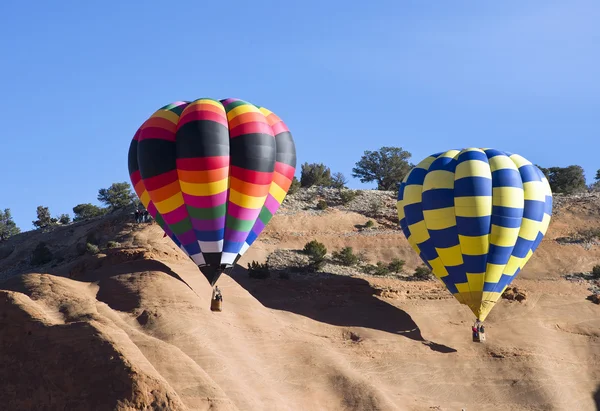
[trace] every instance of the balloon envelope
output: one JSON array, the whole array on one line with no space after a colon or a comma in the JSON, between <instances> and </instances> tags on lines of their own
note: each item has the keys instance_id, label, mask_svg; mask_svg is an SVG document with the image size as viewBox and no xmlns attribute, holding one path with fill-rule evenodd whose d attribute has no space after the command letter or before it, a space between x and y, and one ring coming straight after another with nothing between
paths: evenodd
<instances>
[{"instance_id":1,"label":"balloon envelope","mask_svg":"<svg viewBox=\"0 0 600 411\"><path fill-rule=\"evenodd\" d=\"M131 181L141 202L165 232L199 267L210 283L214 285L223 270L231 268L256 239L283 202L295 173L296 159L295 145L291 133L282 120L269 110L238 99L217 100L204 98L192 102L180 101L162 107L143 123L134 136L129 149L128 164Z\"/></svg>"},{"instance_id":2,"label":"balloon envelope","mask_svg":"<svg viewBox=\"0 0 600 411\"><path fill-rule=\"evenodd\" d=\"M427 157L411 170L399 187L397 208L401 228L413 248L437 278L441 280L458 301L469 306L478 319L484 320L503 292L527 262L541 242L549 225L552 209L552 193L547 180L542 172L522 156L493 149L468 148L461 150L452 150Z\"/></svg>"}]
</instances>

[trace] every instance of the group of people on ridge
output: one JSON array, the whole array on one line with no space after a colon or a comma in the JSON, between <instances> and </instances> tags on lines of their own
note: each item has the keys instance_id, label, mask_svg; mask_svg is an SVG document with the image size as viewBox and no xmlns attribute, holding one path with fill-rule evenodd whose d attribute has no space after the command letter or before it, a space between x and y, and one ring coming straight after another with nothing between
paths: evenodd
<instances>
[{"instance_id":1,"label":"group of people on ridge","mask_svg":"<svg viewBox=\"0 0 600 411\"><path fill-rule=\"evenodd\" d=\"M150 222L150 218L149 214L147 210L141 211L137 208L134 213L135 221L137 223L143 223Z\"/></svg>"},{"instance_id":2,"label":"group of people on ridge","mask_svg":"<svg viewBox=\"0 0 600 411\"><path fill-rule=\"evenodd\" d=\"M472 328L473 342L478 342L485 341L485 331L483 323L482 323L478 320L476 320L476 321Z\"/></svg>"}]
</instances>

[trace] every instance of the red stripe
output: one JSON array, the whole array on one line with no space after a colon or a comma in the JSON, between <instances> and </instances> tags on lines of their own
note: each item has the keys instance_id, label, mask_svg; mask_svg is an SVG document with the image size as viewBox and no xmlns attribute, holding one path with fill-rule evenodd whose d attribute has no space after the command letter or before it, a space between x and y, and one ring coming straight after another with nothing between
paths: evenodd
<instances>
[{"instance_id":1,"label":"red stripe","mask_svg":"<svg viewBox=\"0 0 600 411\"><path fill-rule=\"evenodd\" d=\"M289 179L292 180L295 172L295 168L290 165L280 162L276 162L275 165L275 171L283 175Z\"/></svg>"},{"instance_id":2,"label":"red stripe","mask_svg":"<svg viewBox=\"0 0 600 411\"><path fill-rule=\"evenodd\" d=\"M177 169L181 170L192 171L203 171L217 169L225 167L229 165L230 160L229 156L217 156L213 157L206 157L186 158L176 159L176 165Z\"/></svg>"},{"instance_id":3,"label":"red stripe","mask_svg":"<svg viewBox=\"0 0 600 411\"><path fill-rule=\"evenodd\" d=\"M262 185L271 184L273 177L273 172L260 172L241 168L234 166L230 166L230 176L238 179L243 181L255 184Z\"/></svg>"},{"instance_id":4,"label":"red stripe","mask_svg":"<svg viewBox=\"0 0 600 411\"><path fill-rule=\"evenodd\" d=\"M141 180L141 174L139 170L136 171L135 171L130 175L130 179L132 183L133 187L134 186Z\"/></svg>"},{"instance_id":5,"label":"red stripe","mask_svg":"<svg viewBox=\"0 0 600 411\"><path fill-rule=\"evenodd\" d=\"M277 135L284 132L289 132L289 130L288 128L283 121L279 121L281 122L276 123L271 126L273 130L274 135Z\"/></svg>"},{"instance_id":6,"label":"red stripe","mask_svg":"<svg viewBox=\"0 0 600 411\"><path fill-rule=\"evenodd\" d=\"M241 135L248 134L260 133L267 134L273 136L273 131L271 127L267 123L261 122L247 122L249 123L244 123L237 126L230 130L230 137L233 138L237 137Z\"/></svg>"},{"instance_id":7,"label":"red stripe","mask_svg":"<svg viewBox=\"0 0 600 411\"><path fill-rule=\"evenodd\" d=\"M133 140L139 140L139 136L141 129L141 127L139 128L138 129L134 135Z\"/></svg>"},{"instance_id":8,"label":"red stripe","mask_svg":"<svg viewBox=\"0 0 600 411\"><path fill-rule=\"evenodd\" d=\"M180 120L177 127L178 129L185 124L192 121L204 120L216 122L228 127L227 119L223 116L211 111L205 110L199 110L197 111L190 111L185 114Z\"/></svg>"},{"instance_id":9,"label":"red stripe","mask_svg":"<svg viewBox=\"0 0 600 411\"><path fill-rule=\"evenodd\" d=\"M168 172L152 177L144 179L143 181L147 191L152 191L160 188L172 183L178 179L177 170L173 170Z\"/></svg>"},{"instance_id":10,"label":"red stripe","mask_svg":"<svg viewBox=\"0 0 600 411\"><path fill-rule=\"evenodd\" d=\"M143 129L140 133L139 138L138 136L138 141L141 141L149 139L160 139L175 142L176 138L176 134L171 131L167 130L163 128L155 127L149 127Z\"/></svg>"}]
</instances>

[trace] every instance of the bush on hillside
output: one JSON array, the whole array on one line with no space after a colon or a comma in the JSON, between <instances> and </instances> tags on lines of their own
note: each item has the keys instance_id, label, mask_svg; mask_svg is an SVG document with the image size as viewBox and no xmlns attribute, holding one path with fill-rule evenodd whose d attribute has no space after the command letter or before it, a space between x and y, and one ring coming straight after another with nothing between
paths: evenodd
<instances>
[{"instance_id":1,"label":"bush on hillside","mask_svg":"<svg viewBox=\"0 0 600 411\"><path fill-rule=\"evenodd\" d=\"M333 260L339 264L345 266L353 266L359 263L359 257L353 253L353 247L345 247L338 251L333 251L332 256Z\"/></svg>"},{"instance_id":2,"label":"bush on hillside","mask_svg":"<svg viewBox=\"0 0 600 411\"><path fill-rule=\"evenodd\" d=\"M357 197L359 191L346 189L344 190L340 190L339 194L342 204L347 204L349 203Z\"/></svg>"},{"instance_id":3,"label":"bush on hillside","mask_svg":"<svg viewBox=\"0 0 600 411\"><path fill-rule=\"evenodd\" d=\"M319 210L324 210L328 208L328 203L324 200L319 200L317 203L316 208Z\"/></svg>"},{"instance_id":4,"label":"bush on hillside","mask_svg":"<svg viewBox=\"0 0 600 411\"><path fill-rule=\"evenodd\" d=\"M600 279L600 264L596 265L595 265L592 270L592 276L596 279Z\"/></svg>"},{"instance_id":5,"label":"bush on hillside","mask_svg":"<svg viewBox=\"0 0 600 411\"><path fill-rule=\"evenodd\" d=\"M53 255L45 242L39 242L33 251L31 257L31 264L35 266L42 265L48 263L53 260Z\"/></svg>"},{"instance_id":6,"label":"bush on hillside","mask_svg":"<svg viewBox=\"0 0 600 411\"><path fill-rule=\"evenodd\" d=\"M383 146L377 151L365 151L364 154L356 164L352 171L352 176L360 179L361 183L376 182L378 190L397 190L397 184L401 182L413 166L408 160L411 156L410 152L404 150L400 147L387 147Z\"/></svg>"},{"instance_id":7,"label":"bush on hillside","mask_svg":"<svg viewBox=\"0 0 600 411\"><path fill-rule=\"evenodd\" d=\"M405 261L397 258L394 258L388 265L389 272L390 271L394 273L401 273L405 264Z\"/></svg>"},{"instance_id":8,"label":"bush on hillside","mask_svg":"<svg viewBox=\"0 0 600 411\"><path fill-rule=\"evenodd\" d=\"M431 271L428 267L424 266L418 266L415 270L414 274L413 275L414 278L420 280L429 280L433 278L433 275Z\"/></svg>"},{"instance_id":9,"label":"bush on hillside","mask_svg":"<svg viewBox=\"0 0 600 411\"><path fill-rule=\"evenodd\" d=\"M317 240L313 240L307 243L306 243L303 249L304 253L309 256L310 264L311 267L316 270L322 268L325 262L325 257L327 253L327 249L324 244L317 241Z\"/></svg>"},{"instance_id":10,"label":"bush on hillside","mask_svg":"<svg viewBox=\"0 0 600 411\"><path fill-rule=\"evenodd\" d=\"M287 193L288 195L295 194L300 189L301 185L299 180L298 180L295 175L293 178L290 186Z\"/></svg>"},{"instance_id":11,"label":"bush on hillside","mask_svg":"<svg viewBox=\"0 0 600 411\"><path fill-rule=\"evenodd\" d=\"M301 187L310 187L314 186L321 187L330 187L332 182L331 173L330 168L321 163L304 163L301 167L301 176L300 181Z\"/></svg>"}]
</instances>

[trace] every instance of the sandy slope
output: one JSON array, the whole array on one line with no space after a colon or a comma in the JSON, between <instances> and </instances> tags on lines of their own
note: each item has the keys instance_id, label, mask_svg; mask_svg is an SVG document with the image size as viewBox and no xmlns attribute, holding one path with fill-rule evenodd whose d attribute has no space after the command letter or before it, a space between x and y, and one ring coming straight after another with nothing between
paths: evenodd
<instances>
[{"instance_id":1,"label":"sandy slope","mask_svg":"<svg viewBox=\"0 0 600 411\"><path fill-rule=\"evenodd\" d=\"M219 281L225 297L225 311L217 314L209 310L210 288L193 264L175 249L156 226L131 228L116 217L110 224L93 222L59 230L46 235L56 252L65 254L65 262L39 270L54 274L31 273L10 278L0 285L0 402L6 410L48 409L141 410L484 410L595 410L600 403L600 307L586 300L586 286L559 278L562 270L588 269L600 251L597 245L588 250L578 245L561 246L551 240L572 228L559 226L565 218L577 225L581 211L560 214L533 267L560 264L559 268L529 269L516 283L529 294L525 303L502 301L488 318L488 344L475 344L470 341L471 314L436 283L399 281L395 279L321 274L259 280L249 279L243 268ZM332 210L319 217L300 214L278 217L246 259L259 259L273 248L298 248L316 236L332 248L345 245L368 250L372 261L400 256L413 266L417 264L397 233L347 235L368 218L357 214ZM71 249L90 233L121 240L122 247L97 256L68 258ZM0 269L4 274L19 267L17 255L36 245L32 236L0 263Z\"/></svg>"}]
</instances>

